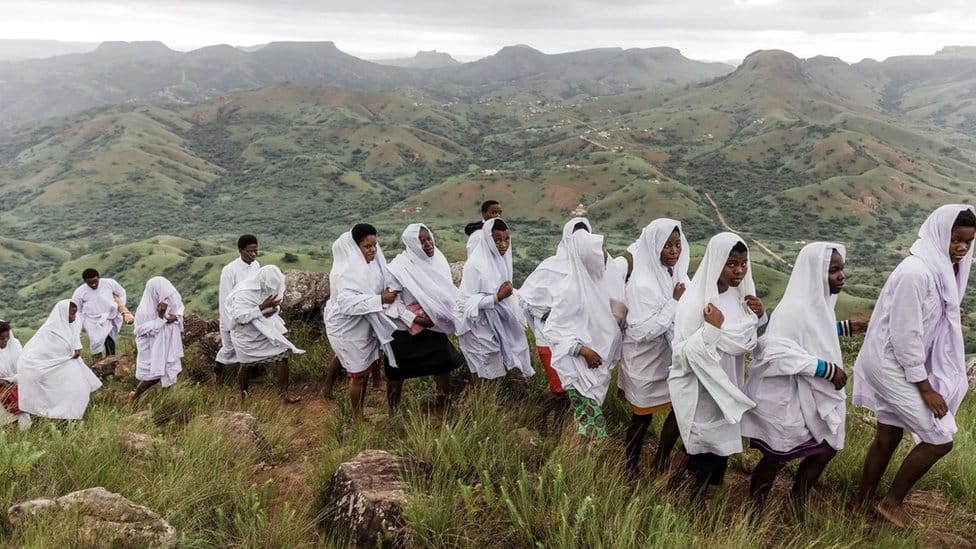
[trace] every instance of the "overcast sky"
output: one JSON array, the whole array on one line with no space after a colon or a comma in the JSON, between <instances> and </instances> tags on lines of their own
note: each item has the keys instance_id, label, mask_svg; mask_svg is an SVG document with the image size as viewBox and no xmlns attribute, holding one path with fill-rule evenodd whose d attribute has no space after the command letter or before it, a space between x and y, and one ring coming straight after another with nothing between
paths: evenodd
<instances>
[{"instance_id":1,"label":"overcast sky","mask_svg":"<svg viewBox=\"0 0 976 549\"><path fill-rule=\"evenodd\" d=\"M344 51L372 58L436 49L466 60L490 54L509 44L527 44L548 53L599 47L678 47L687 57L712 60L740 59L756 49L785 49L805 58L822 53L854 62L866 57L881 59L892 55L933 53L945 45L976 45L976 0L449 0L184 0L18 1L0 0L0 38L98 42L106 40L159 40L178 50L213 44L254 45L276 40L332 40Z\"/></svg>"}]
</instances>

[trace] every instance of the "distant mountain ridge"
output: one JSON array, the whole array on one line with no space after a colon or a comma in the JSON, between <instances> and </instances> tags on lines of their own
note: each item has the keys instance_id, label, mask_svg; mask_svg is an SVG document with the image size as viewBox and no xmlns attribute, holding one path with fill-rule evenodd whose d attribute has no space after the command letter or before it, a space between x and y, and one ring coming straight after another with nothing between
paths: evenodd
<instances>
[{"instance_id":1,"label":"distant mountain ridge","mask_svg":"<svg viewBox=\"0 0 976 549\"><path fill-rule=\"evenodd\" d=\"M456 66L462 64L447 53L431 50L429 51L419 51L415 56L408 58L382 59L376 60L373 62L383 65L396 66L405 68L420 69L433 69Z\"/></svg>"}]
</instances>

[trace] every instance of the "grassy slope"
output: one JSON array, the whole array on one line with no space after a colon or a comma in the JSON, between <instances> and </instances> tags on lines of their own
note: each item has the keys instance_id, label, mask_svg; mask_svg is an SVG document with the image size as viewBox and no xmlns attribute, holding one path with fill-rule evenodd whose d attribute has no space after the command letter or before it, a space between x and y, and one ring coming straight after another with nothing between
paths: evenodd
<instances>
[{"instance_id":1,"label":"grassy slope","mask_svg":"<svg viewBox=\"0 0 976 549\"><path fill-rule=\"evenodd\" d=\"M567 431L561 436L531 434L533 442L513 431L521 427L536 431L541 403L545 401L544 379L537 374L528 388L508 383L461 396L443 422L422 412L434 390L428 380L409 382L401 414L387 419L381 394L371 390L366 411L371 423L357 428L350 426L348 404L321 401L316 383L330 354L324 341L308 339L316 332L298 326L297 343L310 351L291 364L305 401L294 408L278 405L274 389L257 387L246 409L257 416L269 448L264 456L227 444L201 415L240 407L230 386L184 381L165 391L151 390L136 408L152 410L152 422L137 421L119 402L134 380L116 380L97 392L85 421L60 430L42 423L29 432L1 430L0 463L0 509L29 497L53 496L98 484L157 510L178 529L185 547L278 547L345 546L342 531L316 535L317 498L338 464L366 448L380 448L429 464L430 473L409 476L408 502L404 514L413 544L418 547L732 547L787 546L876 547L961 546L976 519L976 466L970 456L976 449L976 414L970 400L963 406L955 450L924 479L911 499L911 509L929 526L904 533L846 511L872 431L853 410L849 416L847 446L828 468L813 501L816 510L795 518L785 505L788 480L786 473L775 490L769 514L747 520L750 512L744 501L748 470L758 458L752 449L733 459L729 478L709 509L703 512L688 505L686 496L666 491L661 480L647 472L634 487L624 481L621 467L623 430L630 413L612 393L606 405L612 435L600 444L586 444ZM32 547L73 546L70 523L0 533L0 542ZM120 443L127 432L148 433L163 442L141 457ZM186 369L205 370L208 365L188 356ZM856 350L856 340L844 343L849 356ZM653 433L645 450L645 461L653 452ZM907 438L895 459L903 457L910 446Z\"/></svg>"}]
</instances>

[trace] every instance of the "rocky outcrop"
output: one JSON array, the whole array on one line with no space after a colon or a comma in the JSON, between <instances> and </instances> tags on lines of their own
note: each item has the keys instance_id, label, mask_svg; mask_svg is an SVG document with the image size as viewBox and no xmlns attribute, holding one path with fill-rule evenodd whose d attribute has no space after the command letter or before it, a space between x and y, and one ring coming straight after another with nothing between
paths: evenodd
<instances>
[{"instance_id":1,"label":"rocky outcrop","mask_svg":"<svg viewBox=\"0 0 976 549\"><path fill-rule=\"evenodd\" d=\"M111 355L97 362L91 366L91 370L99 377L105 377L110 376L121 377L134 375L135 363L133 358L125 355Z\"/></svg>"},{"instance_id":2,"label":"rocky outcrop","mask_svg":"<svg viewBox=\"0 0 976 549\"><path fill-rule=\"evenodd\" d=\"M401 514L406 498L402 476L409 462L405 459L380 450L364 450L351 460L340 465L334 474L323 495L324 508L322 528L356 547L394 547L408 545Z\"/></svg>"},{"instance_id":3,"label":"rocky outcrop","mask_svg":"<svg viewBox=\"0 0 976 549\"><path fill-rule=\"evenodd\" d=\"M294 270L289 270L284 273L286 282L286 292L281 304L281 315L286 319L295 319L299 318L313 320L321 320L321 312L330 295L329 277L327 272L317 272Z\"/></svg>"},{"instance_id":4,"label":"rocky outcrop","mask_svg":"<svg viewBox=\"0 0 976 549\"><path fill-rule=\"evenodd\" d=\"M458 262L450 263L451 271L455 287L459 287L461 282L464 264L464 261L460 261Z\"/></svg>"},{"instance_id":5,"label":"rocky outcrop","mask_svg":"<svg viewBox=\"0 0 976 549\"><path fill-rule=\"evenodd\" d=\"M215 421L223 437L242 448L254 448L258 450L263 450L267 443L259 431L257 419L251 413L228 411L219 411L216 416Z\"/></svg>"},{"instance_id":6,"label":"rocky outcrop","mask_svg":"<svg viewBox=\"0 0 976 549\"><path fill-rule=\"evenodd\" d=\"M55 499L42 498L16 504L8 509L8 519L15 529L27 520L52 521L52 527L66 523L65 517L79 515L80 525L75 537L81 544L94 546L151 547L176 547L178 540L176 529L147 507L138 505L122 496L108 491L100 486L70 493Z\"/></svg>"}]
</instances>

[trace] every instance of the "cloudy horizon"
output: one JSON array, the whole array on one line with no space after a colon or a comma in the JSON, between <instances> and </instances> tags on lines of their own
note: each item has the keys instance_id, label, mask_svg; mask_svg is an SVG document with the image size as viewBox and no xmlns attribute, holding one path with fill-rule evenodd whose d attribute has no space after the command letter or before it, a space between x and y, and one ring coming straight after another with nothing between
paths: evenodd
<instances>
[{"instance_id":1,"label":"cloudy horizon","mask_svg":"<svg viewBox=\"0 0 976 549\"><path fill-rule=\"evenodd\" d=\"M20 2L0 0L4 16L0 26L0 39L38 39L80 42L159 40L174 49L185 50L221 43L247 47L275 41L333 41L343 51L370 59L409 56L421 50L437 50L466 61L490 55L507 45L524 44L548 53L607 47L675 47L689 58L722 61L741 59L758 49L783 49L803 58L827 54L853 63L865 58L883 59L894 55L931 54L948 45L976 45L976 4L962 0L941 0L924 3L906 0L855 2L848 0L824 0L813 3L796 0L580 0L539 0L466 3L462 0L420 0L410 3L363 0L356 2L285 0L271 4L254 0L170 0L158 2L109 0L82 3L59 0Z\"/></svg>"}]
</instances>

